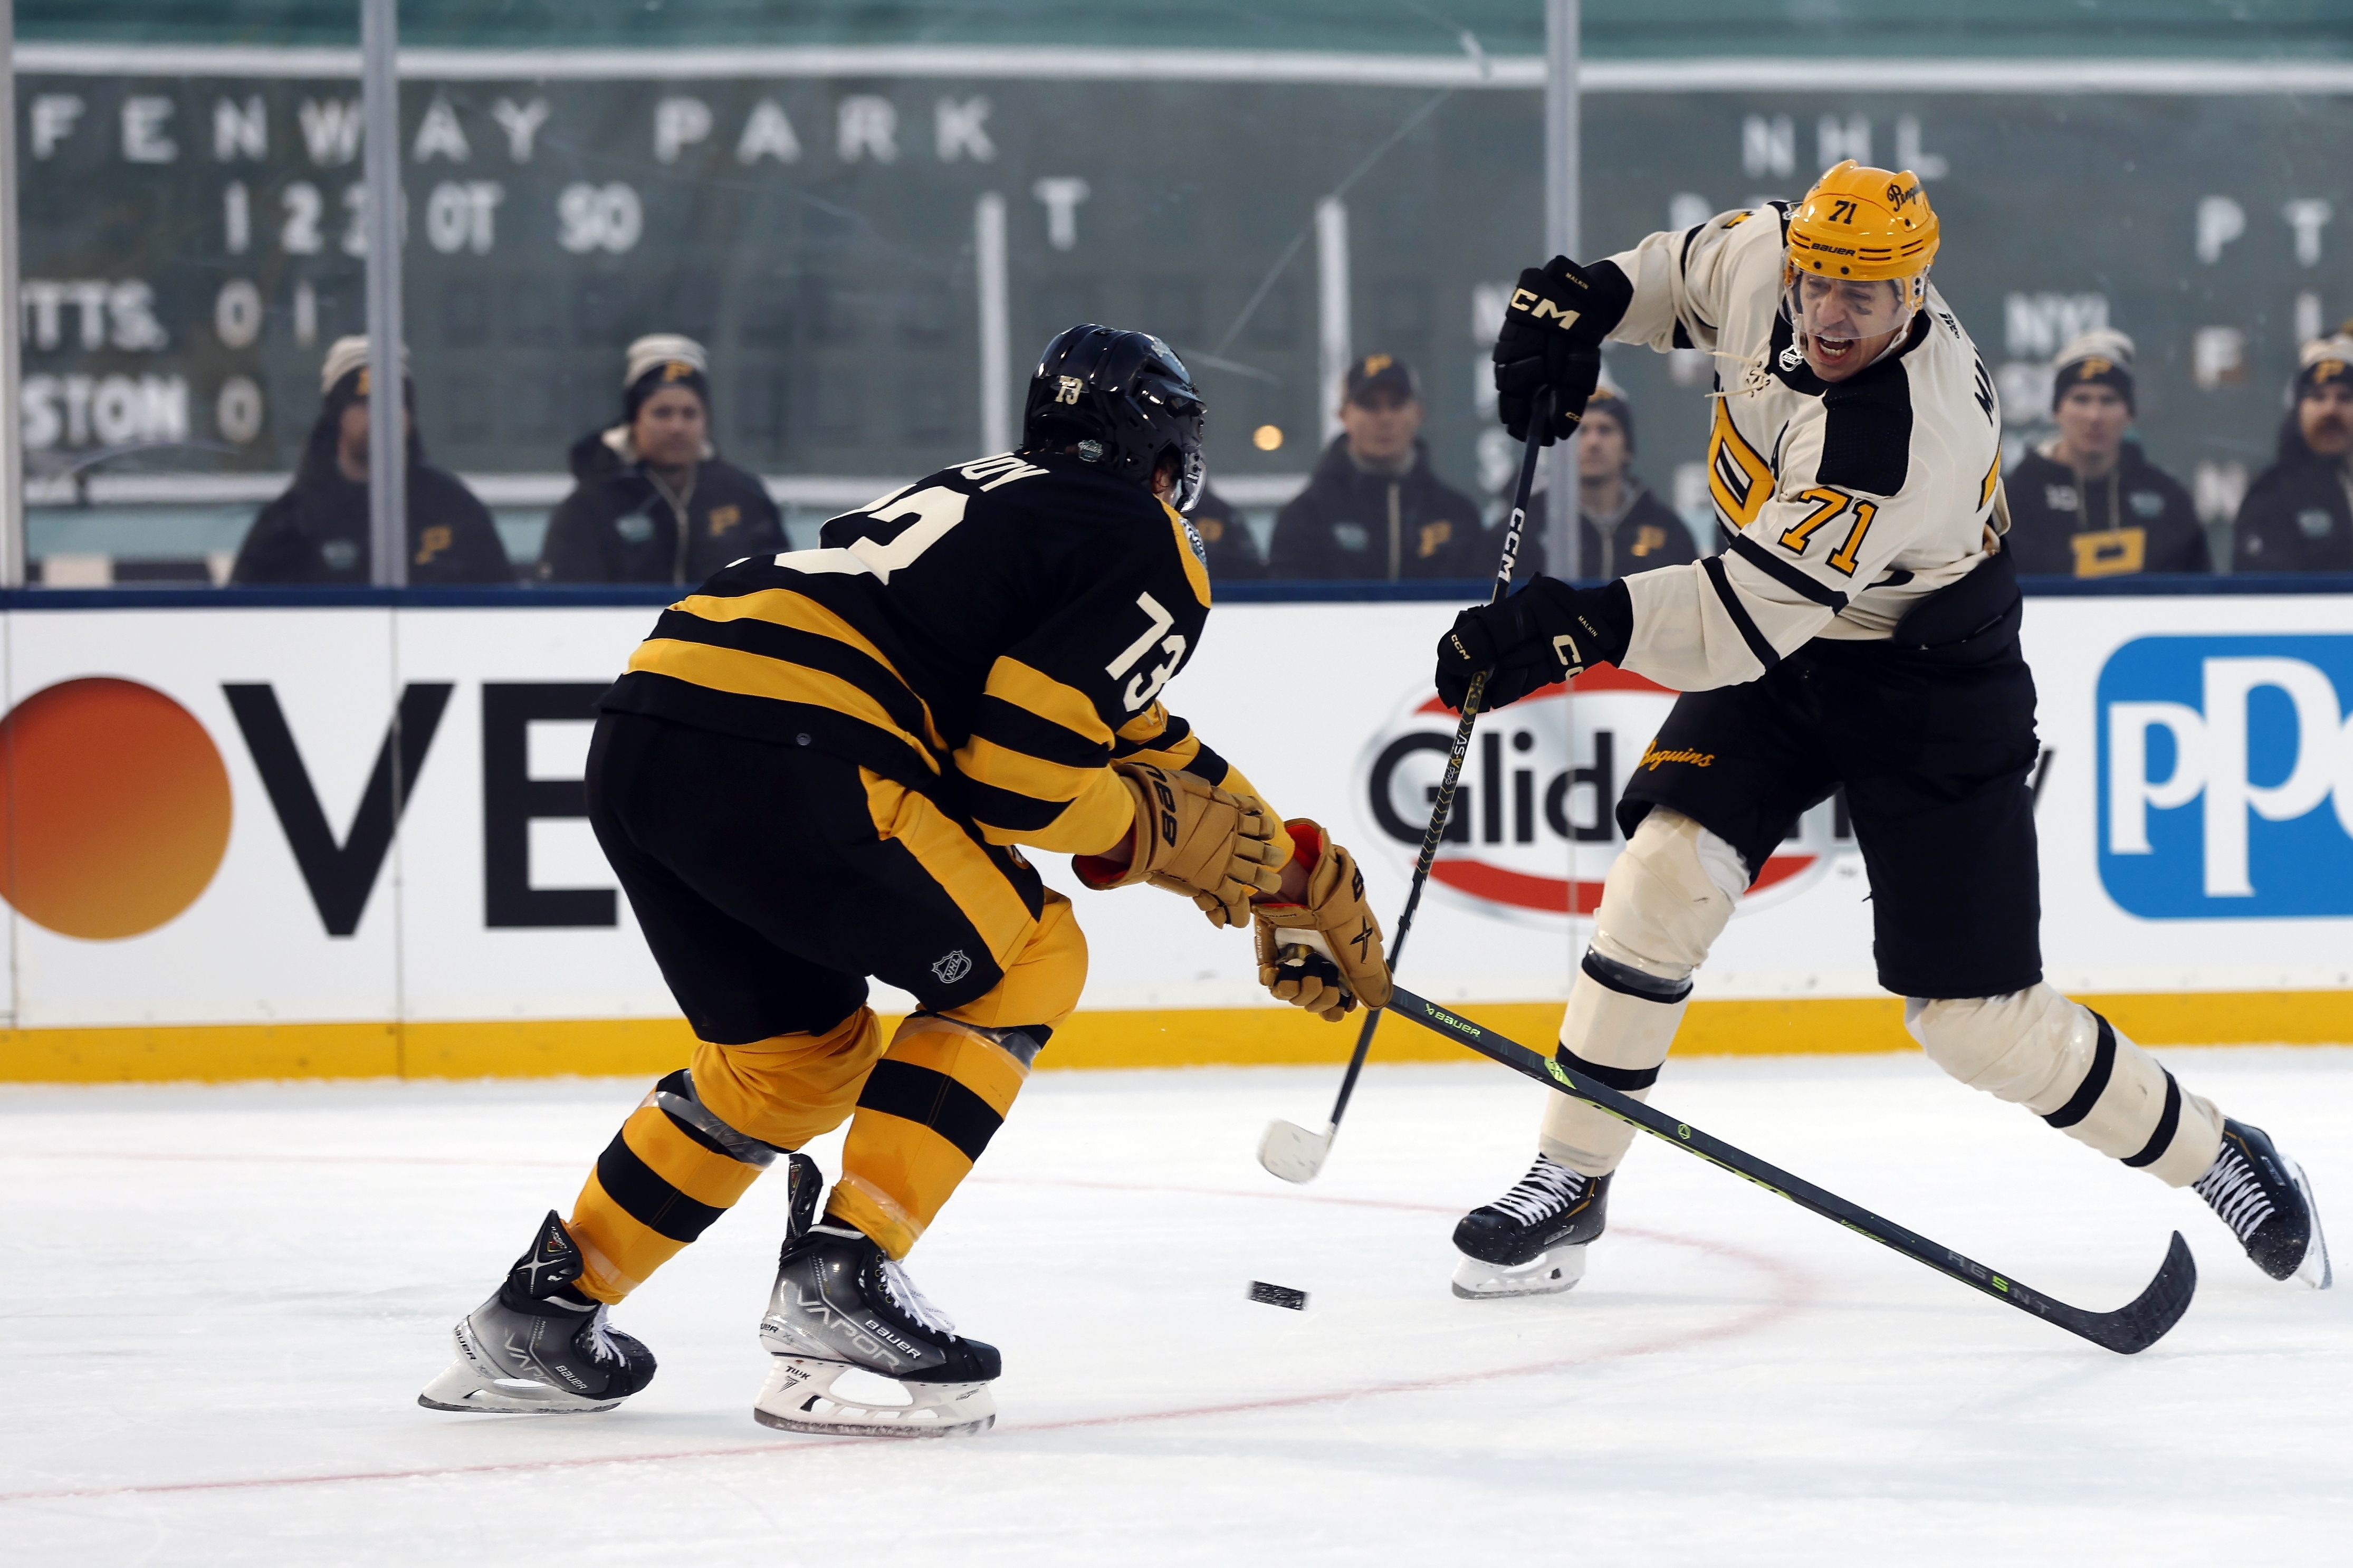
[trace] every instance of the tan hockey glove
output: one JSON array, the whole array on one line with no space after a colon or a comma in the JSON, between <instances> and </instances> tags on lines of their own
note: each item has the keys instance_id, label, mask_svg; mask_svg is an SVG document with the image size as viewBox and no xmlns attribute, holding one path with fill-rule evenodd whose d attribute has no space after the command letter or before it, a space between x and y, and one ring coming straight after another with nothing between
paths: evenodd
<instances>
[{"instance_id":1,"label":"tan hockey glove","mask_svg":"<svg viewBox=\"0 0 2353 1568\"><path fill-rule=\"evenodd\" d=\"M1215 929L1240 928L1250 922L1253 895L1261 890L1261 886L1230 882L1225 894L1197 891L1174 879L1156 876L1147 879L1155 886L1189 897ZM1294 852L1292 840L1275 814L1239 769L1229 769L1223 785L1217 786L1236 796L1246 810L1255 809L1269 823L1273 858L1265 863L1278 873L1290 862Z\"/></svg>"},{"instance_id":2,"label":"tan hockey glove","mask_svg":"<svg viewBox=\"0 0 2353 1568\"><path fill-rule=\"evenodd\" d=\"M1127 761L1113 764L1113 772L1135 800L1134 820L1125 847L1128 858L1124 867L1103 856L1073 856L1073 870L1085 886L1101 890L1144 881L1192 898L1205 909L1246 910L1253 894L1277 889L1283 854L1275 838L1277 826L1255 802L1212 786L1197 775ZM1226 921L1212 913L1217 923L1239 923L1239 913Z\"/></svg>"},{"instance_id":3,"label":"tan hockey glove","mask_svg":"<svg viewBox=\"0 0 2353 1568\"><path fill-rule=\"evenodd\" d=\"M1286 825L1298 859L1309 872L1305 904L1259 901L1253 908L1260 981L1279 1000L1299 1005L1328 1021L1339 1021L1360 1001L1373 1007L1386 1006L1391 996L1391 980L1384 953L1382 930L1366 900L1363 875L1353 858L1311 820L1294 819Z\"/></svg>"}]
</instances>

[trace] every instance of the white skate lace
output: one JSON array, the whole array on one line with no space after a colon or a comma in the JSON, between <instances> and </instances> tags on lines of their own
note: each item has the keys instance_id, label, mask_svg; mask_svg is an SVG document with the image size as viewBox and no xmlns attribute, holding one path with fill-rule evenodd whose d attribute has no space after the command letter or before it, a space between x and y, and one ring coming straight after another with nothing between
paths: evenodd
<instances>
[{"instance_id":1,"label":"white skate lace","mask_svg":"<svg viewBox=\"0 0 2353 1568\"><path fill-rule=\"evenodd\" d=\"M575 1338L575 1344L584 1347L596 1363L619 1362L620 1352L611 1340L606 1307L599 1305L588 1322Z\"/></svg>"},{"instance_id":2,"label":"white skate lace","mask_svg":"<svg viewBox=\"0 0 2353 1568\"><path fill-rule=\"evenodd\" d=\"M1487 1207L1499 1211L1522 1226L1531 1226L1564 1209L1579 1197L1588 1178L1540 1154L1526 1174L1510 1191Z\"/></svg>"},{"instance_id":3,"label":"white skate lace","mask_svg":"<svg viewBox=\"0 0 2353 1568\"><path fill-rule=\"evenodd\" d=\"M2244 1245L2254 1230L2277 1211L2252 1165L2238 1149L2226 1142L2205 1174L2193 1184L2193 1190L2205 1199Z\"/></svg>"},{"instance_id":4,"label":"white skate lace","mask_svg":"<svg viewBox=\"0 0 2353 1568\"><path fill-rule=\"evenodd\" d=\"M955 1332L953 1321L918 1289L898 1260L886 1258L881 1264L881 1273L885 1287L896 1306L919 1327L952 1338Z\"/></svg>"}]
</instances>

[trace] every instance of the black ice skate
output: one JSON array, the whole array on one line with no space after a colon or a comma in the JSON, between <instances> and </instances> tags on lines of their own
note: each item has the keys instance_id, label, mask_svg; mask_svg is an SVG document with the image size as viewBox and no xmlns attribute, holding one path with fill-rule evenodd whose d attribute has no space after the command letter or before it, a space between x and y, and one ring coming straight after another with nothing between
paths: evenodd
<instances>
[{"instance_id":1,"label":"black ice skate","mask_svg":"<svg viewBox=\"0 0 2353 1568\"><path fill-rule=\"evenodd\" d=\"M862 1233L835 1223L810 1226L804 1235L797 1222L782 1250L778 1278L759 1331L762 1344L776 1359L753 1412L762 1425L796 1432L914 1437L971 1435L988 1429L997 1413L987 1384L1000 1374L1001 1360L996 1347L955 1336L952 1323L916 1289L902 1267ZM897 1382L908 1399L905 1404L874 1405L832 1390L837 1379L855 1370Z\"/></svg>"},{"instance_id":2,"label":"black ice skate","mask_svg":"<svg viewBox=\"0 0 2353 1568\"><path fill-rule=\"evenodd\" d=\"M2238 1237L2253 1261L2274 1280L2295 1279L2316 1290L2329 1288L2334 1279L2309 1180L2295 1161L2280 1152L2263 1131L2226 1118L2221 1149L2211 1166L2192 1186Z\"/></svg>"},{"instance_id":3,"label":"black ice skate","mask_svg":"<svg viewBox=\"0 0 2353 1568\"><path fill-rule=\"evenodd\" d=\"M496 1293L452 1329L458 1359L417 1396L419 1405L438 1410L522 1413L590 1413L609 1410L652 1381L656 1360L643 1343L607 1326L607 1309L568 1288L583 1270L580 1251L558 1216L550 1211L535 1245L518 1260Z\"/></svg>"},{"instance_id":4,"label":"black ice skate","mask_svg":"<svg viewBox=\"0 0 2353 1568\"><path fill-rule=\"evenodd\" d=\"M1471 1212L1457 1226L1452 1241L1463 1257L1452 1280L1452 1293L1466 1300L1559 1292L1574 1288L1584 1273L1586 1247L1603 1233L1609 1176L1588 1177L1539 1153L1527 1173L1504 1197Z\"/></svg>"}]
</instances>

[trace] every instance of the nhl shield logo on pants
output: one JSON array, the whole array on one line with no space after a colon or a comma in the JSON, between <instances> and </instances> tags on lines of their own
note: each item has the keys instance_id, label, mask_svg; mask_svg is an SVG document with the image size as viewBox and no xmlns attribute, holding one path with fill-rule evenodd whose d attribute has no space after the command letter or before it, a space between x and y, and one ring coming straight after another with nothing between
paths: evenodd
<instances>
[{"instance_id":1,"label":"nhl shield logo on pants","mask_svg":"<svg viewBox=\"0 0 2353 1568\"><path fill-rule=\"evenodd\" d=\"M952 984L968 975L974 967L972 960L963 949L953 951L933 962L930 967L936 979L943 984Z\"/></svg>"}]
</instances>

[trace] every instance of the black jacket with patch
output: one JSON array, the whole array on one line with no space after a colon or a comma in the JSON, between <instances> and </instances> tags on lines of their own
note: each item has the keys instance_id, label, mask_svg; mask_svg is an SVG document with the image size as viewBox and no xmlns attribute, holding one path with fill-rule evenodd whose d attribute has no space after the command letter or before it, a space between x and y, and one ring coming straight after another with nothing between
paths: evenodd
<instances>
[{"instance_id":1,"label":"black jacket with patch","mask_svg":"<svg viewBox=\"0 0 2353 1568\"><path fill-rule=\"evenodd\" d=\"M2190 495L2177 480L2149 462L2137 443L2124 443L2116 467L2102 479L2083 481L2073 468L2039 451L2031 451L2005 475L2004 487L2012 524L2003 542L2018 572L2085 578L2141 573L2210 573L2212 569L2211 552Z\"/></svg>"},{"instance_id":2,"label":"black jacket with patch","mask_svg":"<svg viewBox=\"0 0 2353 1568\"><path fill-rule=\"evenodd\" d=\"M1413 464L1404 475L1390 477L1366 471L1350 458L1344 435L1329 445L1304 489L1280 511L1269 548L1269 575L1280 579L1377 579L1477 577L1490 574L1493 563L1482 561L1482 526L1478 508L1470 498L1444 484L1431 472L1425 443L1417 440Z\"/></svg>"},{"instance_id":3,"label":"black jacket with patch","mask_svg":"<svg viewBox=\"0 0 2353 1568\"><path fill-rule=\"evenodd\" d=\"M1189 518L1204 545L1206 562L1212 580L1226 581L1259 579L1267 576L1267 564L1251 532L1232 506L1213 489L1206 486Z\"/></svg>"},{"instance_id":4,"label":"black jacket with patch","mask_svg":"<svg viewBox=\"0 0 2353 1568\"><path fill-rule=\"evenodd\" d=\"M323 418L308 444L293 484L259 513L239 550L229 581L237 584L364 584L370 581L369 486L345 478L336 463L333 430ZM517 576L487 509L455 476L423 461L421 446L412 437L406 489L409 553L406 580L413 584L513 584Z\"/></svg>"},{"instance_id":5,"label":"black jacket with patch","mask_svg":"<svg viewBox=\"0 0 2353 1568\"><path fill-rule=\"evenodd\" d=\"M1635 490L1634 499L1613 526L1603 531L1591 515L1580 512L1580 580L1605 581L1629 574L1695 562L1700 556L1688 528L1655 494L1629 477L1625 482ZM1546 547L1548 510L1548 495L1541 492L1531 498L1514 581L1522 584L1552 571ZM1487 531L1483 548L1488 570L1492 571L1500 554L1508 515Z\"/></svg>"},{"instance_id":6,"label":"black jacket with patch","mask_svg":"<svg viewBox=\"0 0 2353 1568\"><path fill-rule=\"evenodd\" d=\"M2309 455L2299 440L2283 442L2283 457L2252 483L2232 526L2233 572L2353 572L2353 494L2348 494L2348 467L2345 461Z\"/></svg>"},{"instance_id":7,"label":"black jacket with patch","mask_svg":"<svg viewBox=\"0 0 2353 1568\"><path fill-rule=\"evenodd\" d=\"M592 434L575 444L570 455L576 488L551 514L536 569L538 581L564 583L693 584L745 555L778 553L787 548L779 513L759 479L712 456L699 462L685 503L687 526L682 536L671 499L626 450L626 435L617 446L609 431Z\"/></svg>"}]
</instances>

